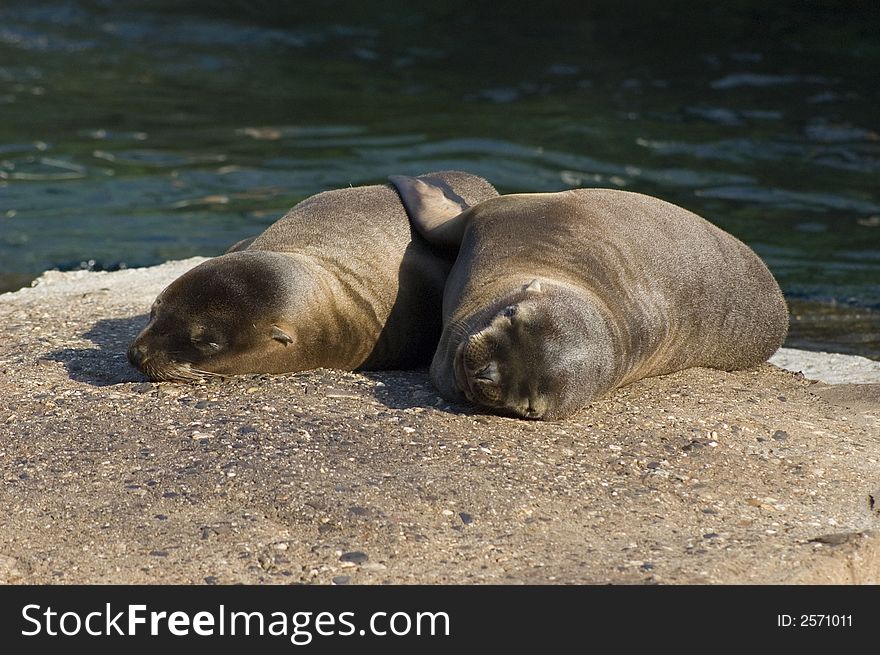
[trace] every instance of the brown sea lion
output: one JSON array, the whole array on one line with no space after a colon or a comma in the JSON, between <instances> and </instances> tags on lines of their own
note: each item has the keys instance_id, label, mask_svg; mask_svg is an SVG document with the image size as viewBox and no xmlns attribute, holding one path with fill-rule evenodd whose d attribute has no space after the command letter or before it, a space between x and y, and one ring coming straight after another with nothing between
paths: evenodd
<instances>
[{"instance_id":1,"label":"brown sea lion","mask_svg":"<svg viewBox=\"0 0 880 655\"><path fill-rule=\"evenodd\" d=\"M327 191L304 200L254 239L237 243L228 253L198 265L173 282L155 299L148 324L128 348L129 361L153 380L189 380L212 374L281 373L324 367L348 370L410 368L429 362L441 330L440 308L442 291L452 259L439 254L414 233L398 193L388 184ZM498 194L488 182L471 174L453 171L427 174L420 178L464 203L477 203Z\"/></svg>"},{"instance_id":2,"label":"brown sea lion","mask_svg":"<svg viewBox=\"0 0 880 655\"><path fill-rule=\"evenodd\" d=\"M779 286L761 259L742 242L690 211L643 194L604 189L580 189L557 193L517 194L490 199L470 208L424 179L392 177L417 228L436 247L458 251L443 297L443 332L430 369L432 381L447 399L463 400L517 416L550 420L565 417L613 390L636 380L698 366L730 370L752 367L770 357L782 343L787 332L788 312Z\"/></svg>"}]
</instances>

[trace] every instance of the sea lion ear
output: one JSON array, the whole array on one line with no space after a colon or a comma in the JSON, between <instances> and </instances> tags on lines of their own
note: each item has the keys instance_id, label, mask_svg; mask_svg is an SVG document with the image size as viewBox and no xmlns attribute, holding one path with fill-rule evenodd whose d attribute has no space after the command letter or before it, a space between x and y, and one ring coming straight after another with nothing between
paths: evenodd
<instances>
[{"instance_id":1,"label":"sea lion ear","mask_svg":"<svg viewBox=\"0 0 880 655\"><path fill-rule=\"evenodd\" d=\"M541 293L542 289L541 285L538 279L534 279L528 285L524 286L524 290L537 293Z\"/></svg>"},{"instance_id":2,"label":"sea lion ear","mask_svg":"<svg viewBox=\"0 0 880 655\"><path fill-rule=\"evenodd\" d=\"M293 338L286 332L281 329L277 326L273 325L272 330L271 337L276 340L286 345L292 343L293 343Z\"/></svg>"},{"instance_id":3,"label":"sea lion ear","mask_svg":"<svg viewBox=\"0 0 880 655\"><path fill-rule=\"evenodd\" d=\"M463 222L456 219L470 206L446 184L442 180L394 175L388 178L399 194L411 221L418 232L431 244L443 247L459 247L463 230Z\"/></svg>"}]
</instances>

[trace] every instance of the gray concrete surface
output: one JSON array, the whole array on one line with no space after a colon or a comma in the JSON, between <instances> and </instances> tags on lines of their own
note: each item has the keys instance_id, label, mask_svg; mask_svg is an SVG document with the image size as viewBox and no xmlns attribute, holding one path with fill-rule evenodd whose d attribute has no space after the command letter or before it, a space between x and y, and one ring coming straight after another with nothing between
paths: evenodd
<instances>
[{"instance_id":1,"label":"gray concrete surface","mask_svg":"<svg viewBox=\"0 0 880 655\"><path fill-rule=\"evenodd\" d=\"M424 371L359 374L323 370L286 376L251 376L192 385L149 383L126 364L125 346L145 322L150 303L163 286L200 259L145 269L105 273L47 273L34 288L0 296L0 579L4 583L663 583L877 583L880 571L880 384L851 359L825 358L826 370L845 371L832 385L816 382L824 357L783 350L773 361L805 375L770 365L735 373L696 369L635 383L564 421L543 424L481 414L466 406L451 406L435 394Z\"/></svg>"},{"instance_id":2,"label":"gray concrete surface","mask_svg":"<svg viewBox=\"0 0 880 655\"><path fill-rule=\"evenodd\" d=\"M867 384L880 383L880 362L859 356L822 352L814 352L788 348L781 348L769 361L776 366L790 370L802 372L806 377L824 382L828 384Z\"/></svg>"}]
</instances>

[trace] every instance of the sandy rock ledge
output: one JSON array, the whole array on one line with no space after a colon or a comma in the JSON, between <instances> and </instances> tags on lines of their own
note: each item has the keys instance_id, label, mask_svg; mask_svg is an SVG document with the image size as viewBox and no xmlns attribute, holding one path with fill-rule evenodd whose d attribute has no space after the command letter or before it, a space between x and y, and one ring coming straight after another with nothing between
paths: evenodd
<instances>
[{"instance_id":1,"label":"sandy rock ledge","mask_svg":"<svg viewBox=\"0 0 880 655\"><path fill-rule=\"evenodd\" d=\"M718 583L880 583L880 378L869 359L831 385L808 378L823 376L822 357L785 350L773 360L809 376L769 365L736 374L697 369L639 382L559 423L528 422L481 414L438 398L424 371L356 374L325 370L285 376L254 376L194 385L149 383L127 365L124 348L144 323L150 303L163 286L201 260L193 259L145 269L105 273L47 273L32 287L0 298L0 583ZM832 361L829 368L848 369L853 360Z\"/></svg>"}]
</instances>

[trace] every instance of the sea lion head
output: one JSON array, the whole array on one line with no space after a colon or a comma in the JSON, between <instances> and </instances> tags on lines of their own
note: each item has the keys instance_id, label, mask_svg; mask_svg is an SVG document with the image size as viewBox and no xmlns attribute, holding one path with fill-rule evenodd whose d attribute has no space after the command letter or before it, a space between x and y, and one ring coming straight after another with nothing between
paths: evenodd
<instances>
[{"instance_id":1,"label":"sea lion head","mask_svg":"<svg viewBox=\"0 0 880 655\"><path fill-rule=\"evenodd\" d=\"M600 395L613 371L607 328L603 320L580 300L536 280L504 299L500 306L496 303L488 314L478 319L453 348L452 371L455 386L472 403L528 419L554 420L565 417Z\"/></svg>"},{"instance_id":2,"label":"sea lion head","mask_svg":"<svg viewBox=\"0 0 880 655\"><path fill-rule=\"evenodd\" d=\"M296 332L287 317L297 312L297 305L307 301L296 287L296 278L289 272L290 260L277 252L246 251L227 254L202 263L178 278L159 294L152 306L149 322L131 344L127 352L130 363L153 380L184 381L215 375L297 370L296 358L308 360L308 348L302 343L308 335Z\"/></svg>"}]
</instances>

